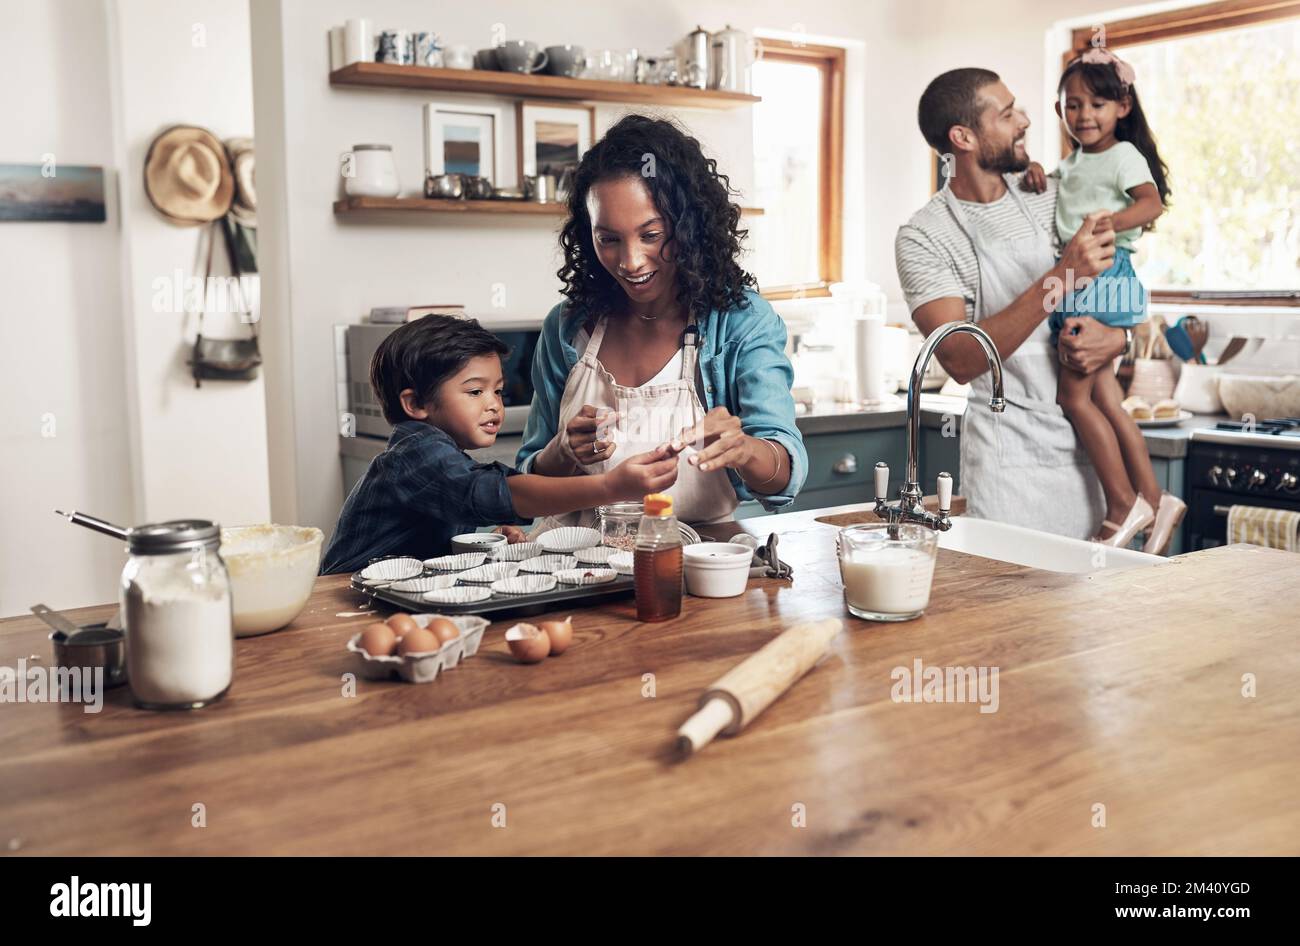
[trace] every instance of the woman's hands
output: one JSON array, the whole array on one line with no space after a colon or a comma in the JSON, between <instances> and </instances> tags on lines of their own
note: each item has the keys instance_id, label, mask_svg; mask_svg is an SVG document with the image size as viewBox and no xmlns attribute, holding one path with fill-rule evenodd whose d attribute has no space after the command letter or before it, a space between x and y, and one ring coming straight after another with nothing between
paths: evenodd
<instances>
[{"instance_id":1,"label":"woman's hands","mask_svg":"<svg viewBox=\"0 0 1300 946\"><path fill-rule=\"evenodd\" d=\"M730 413L725 406L717 406L711 410L694 426L683 429L671 446L680 453L689 445L697 450L686 461L704 471L723 468L742 469L754 460L757 440L742 433L741 420Z\"/></svg>"},{"instance_id":2,"label":"woman's hands","mask_svg":"<svg viewBox=\"0 0 1300 946\"><path fill-rule=\"evenodd\" d=\"M583 405L579 413L572 418L565 428L565 435L570 450L579 463L587 465L606 460L613 456L616 446L612 441L602 438L610 424L617 420L617 412L604 408L598 408L591 405Z\"/></svg>"},{"instance_id":3,"label":"woman's hands","mask_svg":"<svg viewBox=\"0 0 1300 946\"><path fill-rule=\"evenodd\" d=\"M662 445L654 450L630 457L604 475L610 491L608 502L625 500L641 500L645 495L664 491L675 483L678 472L678 458L670 445Z\"/></svg>"}]
</instances>

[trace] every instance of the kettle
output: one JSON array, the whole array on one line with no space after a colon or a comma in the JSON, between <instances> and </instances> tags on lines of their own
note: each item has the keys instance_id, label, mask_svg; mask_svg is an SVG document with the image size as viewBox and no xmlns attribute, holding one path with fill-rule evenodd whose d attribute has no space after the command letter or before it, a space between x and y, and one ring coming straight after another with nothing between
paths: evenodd
<instances>
[{"instance_id":1,"label":"kettle","mask_svg":"<svg viewBox=\"0 0 1300 946\"><path fill-rule=\"evenodd\" d=\"M762 58L762 46L759 40L741 30L732 28L728 23L725 29L711 35L708 88L749 94L751 90L751 67Z\"/></svg>"}]
</instances>

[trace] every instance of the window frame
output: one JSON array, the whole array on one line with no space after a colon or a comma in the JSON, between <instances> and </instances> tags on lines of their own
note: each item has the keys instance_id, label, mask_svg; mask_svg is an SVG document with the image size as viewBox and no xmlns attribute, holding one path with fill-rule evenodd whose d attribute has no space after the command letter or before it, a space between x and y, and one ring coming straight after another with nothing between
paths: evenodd
<instances>
[{"instance_id":1,"label":"window frame","mask_svg":"<svg viewBox=\"0 0 1300 946\"><path fill-rule=\"evenodd\" d=\"M762 60L813 65L822 73L822 110L820 126L819 211L819 279L811 283L763 288L760 295L769 300L829 296L829 285L842 279L843 261L844 93L845 50L839 47L762 38Z\"/></svg>"},{"instance_id":2,"label":"window frame","mask_svg":"<svg viewBox=\"0 0 1300 946\"><path fill-rule=\"evenodd\" d=\"M1089 48L1099 25L1103 29L1107 48L1114 49L1177 38L1183 38L1300 18L1300 0L1218 0L1210 3L1076 28L1071 31L1069 49L1062 54L1061 67L1063 72L1071 61ZM1246 298L1227 298L1201 297L1198 293L1210 291L1192 288L1184 290L1149 290L1151 302L1182 305L1217 305L1263 307L1267 306L1300 307L1300 295L1294 291ZM1068 156L1072 148L1067 134L1061 129L1062 157Z\"/></svg>"}]
</instances>

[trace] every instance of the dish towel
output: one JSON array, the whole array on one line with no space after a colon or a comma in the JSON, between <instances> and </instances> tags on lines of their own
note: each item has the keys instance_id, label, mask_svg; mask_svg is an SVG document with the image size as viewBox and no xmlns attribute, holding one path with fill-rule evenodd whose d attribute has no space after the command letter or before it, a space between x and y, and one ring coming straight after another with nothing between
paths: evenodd
<instances>
[{"instance_id":1,"label":"dish towel","mask_svg":"<svg viewBox=\"0 0 1300 946\"><path fill-rule=\"evenodd\" d=\"M1232 505L1229 510L1227 528L1228 543L1247 543L1294 552L1300 552L1300 512L1288 510L1240 505Z\"/></svg>"}]
</instances>

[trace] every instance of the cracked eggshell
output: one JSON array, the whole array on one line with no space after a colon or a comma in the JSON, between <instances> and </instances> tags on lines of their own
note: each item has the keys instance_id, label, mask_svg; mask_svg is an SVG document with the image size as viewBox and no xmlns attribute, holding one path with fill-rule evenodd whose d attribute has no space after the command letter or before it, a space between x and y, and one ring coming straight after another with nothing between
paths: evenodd
<instances>
[{"instance_id":1,"label":"cracked eggshell","mask_svg":"<svg viewBox=\"0 0 1300 946\"><path fill-rule=\"evenodd\" d=\"M511 653L520 663L538 663L545 659L550 651L550 641L548 635L534 624L520 623L513 626L506 631L505 638Z\"/></svg>"}]
</instances>

